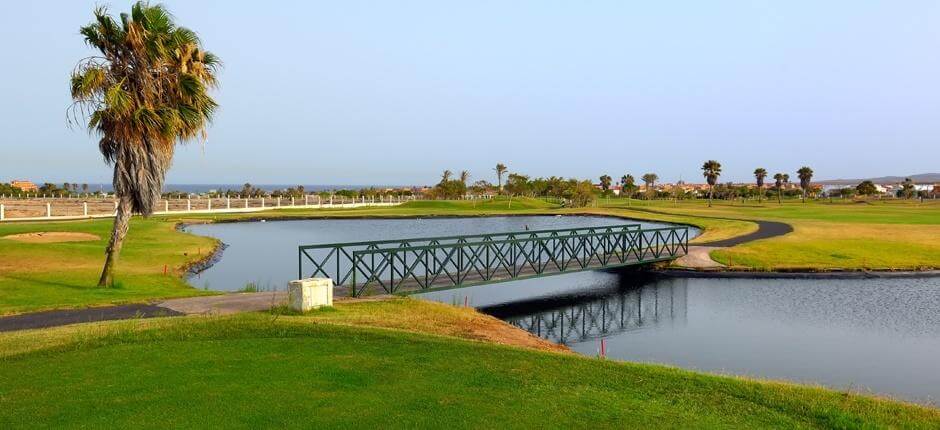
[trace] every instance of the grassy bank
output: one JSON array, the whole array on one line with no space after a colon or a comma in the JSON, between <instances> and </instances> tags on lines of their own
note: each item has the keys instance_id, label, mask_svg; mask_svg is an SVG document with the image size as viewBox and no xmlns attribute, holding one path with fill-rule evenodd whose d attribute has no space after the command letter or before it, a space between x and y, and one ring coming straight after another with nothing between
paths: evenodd
<instances>
[{"instance_id":1,"label":"grassy bank","mask_svg":"<svg viewBox=\"0 0 940 430\"><path fill-rule=\"evenodd\" d=\"M510 328L494 320L488 328L474 311L398 298L392 302L349 303L305 316L273 316L261 314L115 322L0 335L0 428L73 426L161 428L172 427L260 427L373 428L377 427L520 428L622 427L645 428L852 428L867 427L934 428L940 425L940 414L936 410L829 390L706 375L666 367L612 362L515 346L515 339L496 344L490 338ZM374 328L377 321L387 320L395 316L389 328Z\"/></svg>"}]
</instances>

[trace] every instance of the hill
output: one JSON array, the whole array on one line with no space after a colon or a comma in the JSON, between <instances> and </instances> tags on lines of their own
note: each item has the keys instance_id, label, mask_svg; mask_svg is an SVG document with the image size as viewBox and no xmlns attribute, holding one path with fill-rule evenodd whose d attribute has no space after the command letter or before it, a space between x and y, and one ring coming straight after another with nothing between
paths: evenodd
<instances>
[{"instance_id":1,"label":"hill","mask_svg":"<svg viewBox=\"0 0 940 430\"><path fill-rule=\"evenodd\" d=\"M921 173L923 174L918 174L903 176L887 176L859 179L837 179L818 181L817 183L825 185L854 185L866 180L869 180L877 184L894 183L898 183L902 182L907 178L909 178L916 183L933 183L940 182L940 173Z\"/></svg>"}]
</instances>

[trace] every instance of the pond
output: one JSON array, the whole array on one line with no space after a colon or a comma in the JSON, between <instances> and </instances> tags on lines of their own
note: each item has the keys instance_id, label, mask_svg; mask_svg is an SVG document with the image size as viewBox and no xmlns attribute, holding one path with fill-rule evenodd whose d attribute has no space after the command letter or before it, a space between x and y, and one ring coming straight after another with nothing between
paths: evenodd
<instances>
[{"instance_id":1,"label":"pond","mask_svg":"<svg viewBox=\"0 0 940 430\"><path fill-rule=\"evenodd\" d=\"M466 303L543 338L565 344L581 354L597 356L603 338L608 358L667 364L696 370L827 385L833 388L889 395L933 405L940 396L940 278L908 278L850 280L828 279L693 279L610 272L585 272L427 293L417 297L461 305ZM221 260L190 282L196 287L229 291L240 290L250 283L266 290L282 289L297 274L297 245L306 244L486 233L531 229L569 228L630 223L605 217L561 217L529 216L513 217L340 220L314 220L195 225L185 228L192 233L216 237L228 245Z\"/></svg>"},{"instance_id":2,"label":"pond","mask_svg":"<svg viewBox=\"0 0 940 430\"><path fill-rule=\"evenodd\" d=\"M707 279L660 277L647 275L586 272L548 278L482 286L422 294L425 298L462 305L465 300L475 307L545 339L565 344L580 353L596 357L604 338L607 357L632 361L668 364L695 370L826 385L832 388L889 395L932 405L940 398L940 278L906 278L853 280L833 279Z\"/></svg>"},{"instance_id":3,"label":"pond","mask_svg":"<svg viewBox=\"0 0 940 430\"><path fill-rule=\"evenodd\" d=\"M629 224L640 224L646 227L662 227L666 224L593 216L507 216L501 217L390 219L332 219L206 224L186 226L183 231L217 238L227 245L220 260L206 270L189 280L192 285L201 289L225 291L240 291L249 286L263 290L284 290L289 281L297 278L297 247L301 245L393 239L463 235L532 230L577 228ZM694 237L697 229L690 229L690 236Z\"/></svg>"}]
</instances>

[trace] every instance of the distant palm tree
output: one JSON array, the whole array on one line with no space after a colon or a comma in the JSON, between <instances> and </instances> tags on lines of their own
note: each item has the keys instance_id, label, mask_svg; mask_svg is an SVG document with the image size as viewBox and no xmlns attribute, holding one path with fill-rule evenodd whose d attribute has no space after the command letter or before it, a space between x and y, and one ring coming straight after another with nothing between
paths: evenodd
<instances>
[{"instance_id":1,"label":"distant palm tree","mask_svg":"<svg viewBox=\"0 0 940 430\"><path fill-rule=\"evenodd\" d=\"M811 180L814 172L810 167L804 166L797 171L798 176L800 180L800 184L802 191L802 200L804 204L805 202L806 195L811 184Z\"/></svg>"},{"instance_id":2,"label":"distant palm tree","mask_svg":"<svg viewBox=\"0 0 940 430\"><path fill-rule=\"evenodd\" d=\"M441 183L445 183L449 181L452 176L453 173L449 170L445 170L442 174L442 178Z\"/></svg>"},{"instance_id":3,"label":"distant palm tree","mask_svg":"<svg viewBox=\"0 0 940 430\"><path fill-rule=\"evenodd\" d=\"M113 271L127 233L132 213L150 215L161 195L165 174L171 163L174 148L177 143L205 137L206 127L218 104L209 96L208 90L216 86L216 70L221 65L217 57L203 49L194 31L175 25L172 17L162 5L152 5L142 0L131 6L131 12L114 19L103 6L95 9L95 21L79 29L87 45L99 50L101 54L81 60L71 75L71 95L74 102L69 114L70 122L77 123L87 112L87 127L100 135L99 148L106 162L114 166L113 185L118 204L105 264L98 286L113 285Z\"/></svg>"},{"instance_id":4,"label":"distant palm tree","mask_svg":"<svg viewBox=\"0 0 940 430\"><path fill-rule=\"evenodd\" d=\"M721 164L714 160L707 160L702 167L703 174L709 186L709 197L708 206L712 207L713 188L717 181L717 180L721 173Z\"/></svg>"},{"instance_id":5,"label":"distant palm tree","mask_svg":"<svg viewBox=\"0 0 940 430\"><path fill-rule=\"evenodd\" d=\"M601 187L605 194L606 193L610 190L610 188L612 183L612 179L608 174L607 176L606 174L599 177Z\"/></svg>"},{"instance_id":6,"label":"distant palm tree","mask_svg":"<svg viewBox=\"0 0 940 430\"><path fill-rule=\"evenodd\" d=\"M655 186L656 181L658 181L658 175L654 173L647 173L642 176L642 179L646 185L647 195L651 191L653 186Z\"/></svg>"},{"instance_id":7,"label":"distant palm tree","mask_svg":"<svg viewBox=\"0 0 940 430\"><path fill-rule=\"evenodd\" d=\"M775 187L777 191L778 197L778 204L782 204L782 187L785 181L786 175L780 173L776 173L773 177L775 181Z\"/></svg>"},{"instance_id":8,"label":"distant palm tree","mask_svg":"<svg viewBox=\"0 0 940 430\"><path fill-rule=\"evenodd\" d=\"M470 173L466 170L462 170L460 174L460 181L465 185L466 185L470 177Z\"/></svg>"},{"instance_id":9,"label":"distant palm tree","mask_svg":"<svg viewBox=\"0 0 940 430\"><path fill-rule=\"evenodd\" d=\"M759 203L761 202L763 194L764 180L768 174L765 168L756 168L754 174L756 179L756 183L758 190L758 195Z\"/></svg>"},{"instance_id":10,"label":"distant palm tree","mask_svg":"<svg viewBox=\"0 0 940 430\"><path fill-rule=\"evenodd\" d=\"M494 169L496 171L498 179L498 193L501 194L503 189L502 180L502 176L508 171L507 166L499 162Z\"/></svg>"}]
</instances>

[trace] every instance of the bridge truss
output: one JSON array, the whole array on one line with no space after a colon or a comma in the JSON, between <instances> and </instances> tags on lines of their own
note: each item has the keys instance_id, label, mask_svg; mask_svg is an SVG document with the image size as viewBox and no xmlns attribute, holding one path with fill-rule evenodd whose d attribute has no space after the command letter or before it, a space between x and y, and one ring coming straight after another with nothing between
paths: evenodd
<instances>
[{"instance_id":1,"label":"bridge truss","mask_svg":"<svg viewBox=\"0 0 940 430\"><path fill-rule=\"evenodd\" d=\"M336 285L347 288L349 295L390 294L460 287L581 271L645 264L675 259L688 252L689 229L683 226L643 229L638 223L602 227L508 232L490 234L342 243L300 246L298 252L299 277L331 277Z\"/></svg>"}]
</instances>

